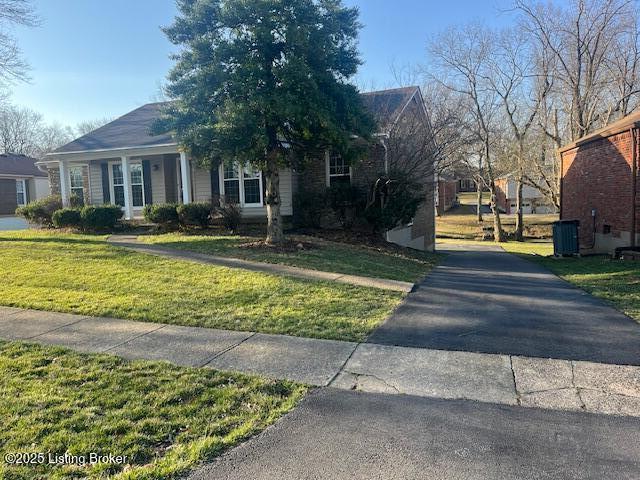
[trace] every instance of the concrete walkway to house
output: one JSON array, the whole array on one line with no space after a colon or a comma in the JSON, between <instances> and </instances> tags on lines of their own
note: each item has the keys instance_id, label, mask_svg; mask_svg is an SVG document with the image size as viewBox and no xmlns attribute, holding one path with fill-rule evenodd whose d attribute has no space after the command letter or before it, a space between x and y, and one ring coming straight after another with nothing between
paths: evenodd
<instances>
[{"instance_id":1,"label":"concrete walkway to house","mask_svg":"<svg viewBox=\"0 0 640 480\"><path fill-rule=\"evenodd\" d=\"M129 359L164 360L178 365L213 368L259 374L274 378L294 380L317 386L328 386L346 390L407 395L445 399L463 399L496 404L640 417L640 367L504 355L422 349L314 339L148 323L4 307L0 307L0 339L19 340L67 347L81 352L114 354Z\"/></svg>"},{"instance_id":2,"label":"concrete walkway to house","mask_svg":"<svg viewBox=\"0 0 640 480\"><path fill-rule=\"evenodd\" d=\"M367 277L315 270L276 264L251 261L229 257L223 257L162 247L161 246L139 242L136 235L113 235L108 238L108 242L137 252L196 262L271 274L284 275L311 280L330 281L358 286L370 287L406 293L411 292L414 287L413 283L387 279Z\"/></svg>"}]
</instances>

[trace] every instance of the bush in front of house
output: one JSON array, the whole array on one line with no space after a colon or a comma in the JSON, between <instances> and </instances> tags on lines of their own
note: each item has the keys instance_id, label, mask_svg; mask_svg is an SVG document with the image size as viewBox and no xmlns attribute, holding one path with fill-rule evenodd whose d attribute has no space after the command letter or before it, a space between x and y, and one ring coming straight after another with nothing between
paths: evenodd
<instances>
[{"instance_id":1,"label":"bush in front of house","mask_svg":"<svg viewBox=\"0 0 640 480\"><path fill-rule=\"evenodd\" d=\"M223 226L232 232L236 232L241 222L241 210L239 205L234 203L226 203L220 207L219 212L221 216Z\"/></svg>"},{"instance_id":2,"label":"bush in front of house","mask_svg":"<svg viewBox=\"0 0 640 480\"><path fill-rule=\"evenodd\" d=\"M296 227L311 228L321 228L323 218L326 212L327 204L326 191L306 190L301 189L294 197L293 201L294 223Z\"/></svg>"},{"instance_id":3,"label":"bush in front of house","mask_svg":"<svg viewBox=\"0 0 640 480\"><path fill-rule=\"evenodd\" d=\"M56 195L52 195L32 202L15 210L16 215L23 217L31 224L35 224L50 227L53 225L52 221L52 217L55 211L62 209L62 200L60 196Z\"/></svg>"},{"instance_id":4,"label":"bush in front of house","mask_svg":"<svg viewBox=\"0 0 640 480\"><path fill-rule=\"evenodd\" d=\"M119 206L113 205L106 205L96 206L88 205L83 207L80 214L81 214L82 227L87 230L97 231L112 230L123 215L123 211Z\"/></svg>"},{"instance_id":5,"label":"bush in front of house","mask_svg":"<svg viewBox=\"0 0 640 480\"><path fill-rule=\"evenodd\" d=\"M411 222L415 215L418 208L426 197L423 185L412 180L408 180L409 176L393 171L388 177L380 178L371 188L363 214L364 218L372 228L374 232L383 232Z\"/></svg>"},{"instance_id":6,"label":"bush in front of house","mask_svg":"<svg viewBox=\"0 0 640 480\"><path fill-rule=\"evenodd\" d=\"M82 225L81 210L76 208L64 208L55 211L52 216L52 223L55 228L80 228Z\"/></svg>"},{"instance_id":7,"label":"bush in front of house","mask_svg":"<svg viewBox=\"0 0 640 480\"><path fill-rule=\"evenodd\" d=\"M362 208L365 198L363 192L356 187L349 184L338 184L328 188L326 192L327 203L333 212L343 228L351 228L359 212Z\"/></svg>"},{"instance_id":8,"label":"bush in front of house","mask_svg":"<svg viewBox=\"0 0 640 480\"><path fill-rule=\"evenodd\" d=\"M197 202L193 203L178 205L176 210L178 215L180 225L183 227L191 227L196 226L202 228L207 228L213 208L211 203L205 202Z\"/></svg>"},{"instance_id":9,"label":"bush in front of house","mask_svg":"<svg viewBox=\"0 0 640 480\"><path fill-rule=\"evenodd\" d=\"M172 203L165 203L163 204L152 204L144 206L143 214L145 219L150 222L157 224L166 229L173 229L177 227L179 223L179 218L177 210L178 204Z\"/></svg>"}]
</instances>

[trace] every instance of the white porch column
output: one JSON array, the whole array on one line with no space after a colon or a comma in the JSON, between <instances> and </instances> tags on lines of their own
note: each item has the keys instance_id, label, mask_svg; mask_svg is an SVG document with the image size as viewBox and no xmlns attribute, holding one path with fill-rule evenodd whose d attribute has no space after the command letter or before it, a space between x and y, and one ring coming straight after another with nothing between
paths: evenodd
<instances>
[{"instance_id":1,"label":"white porch column","mask_svg":"<svg viewBox=\"0 0 640 480\"><path fill-rule=\"evenodd\" d=\"M129 156L121 157L121 161L123 177L124 201L124 213L125 219L130 220L133 218L133 213L131 197L131 180Z\"/></svg>"},{"instance_id":2,"label":"white porch column","mask_svg":"<svg viewBox=\"0 0 640 480\"><path fill-rule=\"evenodd\" d=\"M66 160L59 160L60 193L63 207L70 207L70 193L69 180L68 166Z\"/></svg>"},{"instance_id":3,"label":"white porch column","mask_svg":"<svg viewBox=\"0 0 640 480\"><path fill-rule=\"evenodd\" d=\"M191 191L192 187L191 174L189 162L187 154L184 152L180 152L180 165L182 185L182 199L184 204L188 204L192 202L192 198Z\"/></svg>"}]
</instances>

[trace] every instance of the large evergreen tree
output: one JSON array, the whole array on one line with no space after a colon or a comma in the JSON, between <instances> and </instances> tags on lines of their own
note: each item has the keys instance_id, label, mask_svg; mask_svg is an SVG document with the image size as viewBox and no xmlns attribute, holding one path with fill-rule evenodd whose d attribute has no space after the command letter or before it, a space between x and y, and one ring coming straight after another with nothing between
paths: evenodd
<instances>
[{"instance_id":1,"label":"large evergreen tree","mask_svg":"<svg viewBox=\"0 0 640 480\"><path fill-rule=\"evenodd\" d=\"M282 223L280 209L279 168L291 165L294 159L305 158L305 153L331 147L349 160L353 160L363 142L353 140L357 137L368 140L373 130L373 122L361 103L357 89L348 82L361 64L357 49L358 9L344 7L340 0L177 0L179 14L172 25L164 30L170 40L181 48L175 58L176 64L169 76L168 95L175 100L156 129L174 130L182 146L203 164L214 165L219 161L247 163L265 172L268 223L266 243L283 242Z\"/></svg>"}]
</instances>

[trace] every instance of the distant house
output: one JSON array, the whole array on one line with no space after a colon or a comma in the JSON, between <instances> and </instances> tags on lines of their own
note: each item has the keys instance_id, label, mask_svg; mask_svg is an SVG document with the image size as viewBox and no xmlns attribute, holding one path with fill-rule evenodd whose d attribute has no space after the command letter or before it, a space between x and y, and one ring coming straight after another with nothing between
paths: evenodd
<instances>
[{"instance_id":1,"label":"distant house","mask_svg":"<svg viewBox=\"0 0 640 480\"><path fill-rule=\"evenodd\" d=\"M439 217L455 206L457 201L457 197L459 180L442 176L440 176L436 183L436 213Z\"/></svg>"},{"instance_id":2,"label":"distant house","mask_svg":"<svg viewBox=\"0 0 640 480\"><path fill-rule=\"evenodd\" d=\"M611 124L560 149L561 161L561 220L580 220L579 233L580 245L582 252L611 253L618 247L638 246L640 239L638 235L638 226L640 222L640 195L638 191L638 146L640 142L640 111Z\"/></svg>"},{"instance_id":3,"label":"distant house","mask_svg":"<svg viewBox=\"0 0 640 480\"><path fill-rule=\"evenodd\" d=\"M31 201L36 200L49 195L49 183L47 173L40 170L35 164L37 160L33 158L23 155L11 154L0 154L0 215L13 215L17 207L24 205Z\"/></svg>"},{"instance_id":4,"label":"distant house","mask_svg":"<svg viewBox=\"0 0 640 480\"><path fill-rule=\"evenodd\" d=\"M457 181L458 185L457 188L458 192L477 192L477 182L471 178L466 177L464 178L459 178Z\"/></svg>"},{"instance_id":5,"label":"distant house","mask_svg":"<svg viewBox=\"0 0 640 480\"><path fill-rule=\"evenodd\" d=\"M204 169L183 152L172 134L150 135L151 126L160 115L165 103L151 103L143 106L48 154L40 164L48 169L53 192L62 194L64 204L68 204L72 193L82 198L86 204L114 203L121 206L127 219L140 218L145 205L152 203L210 201L214 203L231 202L239 204L244 219L266 219L265 188L262 172L248 166L219 164L210 169ZM377 121L379 129L376 140L367 157L355 166L348 165L340 156L328 150L321 153L310 153L309 156L321 156L302 172L286 168L280 171L281 213L285 216L293 216L293 195L299 188L324 189L337 183L345 183L362 186L387 169L395 160L392 150L387 143L396 129L408 119L416 118L424 127L421 132L428 128L428 119L419 87L404 88L363 94L362 99ZM426 185L425 200L411 223L395 230L389 241L423 250L433 250L435 237L433 195L433 173L418 180ZM425 158L423 162L431 162L431 158Z\"/></svg>"},{"instance_id":6,"label":"distant house","mask_svg":"<svg viewBox=\"0 0 640 480\"><path fill-rule=\"evenodd\" d=\"M514 174L508 174L496 179L496 198L498 207L507 214L515 214L517 210L517 182ZM556 213L555 207L540 190L529 185L523 185L523 198L522 209L524 214L545 214ZM540 186L540 183L535 184Z\"/></svg>"}]
</instances>

